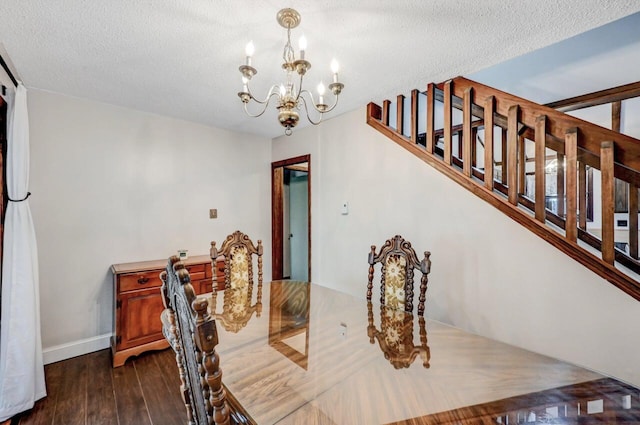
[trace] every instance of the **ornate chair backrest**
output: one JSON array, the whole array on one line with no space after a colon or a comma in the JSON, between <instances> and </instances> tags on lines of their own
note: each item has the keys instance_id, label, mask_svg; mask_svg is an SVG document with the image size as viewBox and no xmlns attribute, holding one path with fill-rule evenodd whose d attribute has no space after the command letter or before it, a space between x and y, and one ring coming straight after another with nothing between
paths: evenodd
<instances>
[{"instance_id":1,"label":"ornate chair backrest","mask_svg":"<svg viewBox=\"0 0 640 425\"><path fill-rule=\"evenodd\" d=\"M375 328L372 302L368 302L368 322L367 333L372 345L376 339L386 359L397 369L407 368L414 362L418 355L421 356L423 368L429 368L430 354L430 349L427 344L427 336L425 319L423 315L418 316L419 325L420 345L414 345L414 318L413 314L381 305L380 310L380 329Z\"/></svg>"},{"instance_id":2,"label":"ornate chair backrest","mask_svg":"<svg viewBox=\"0 0 640 425\"><path fill-rule=\"evenodd\" d=\"M219 250L215 241L211 241L210 255L212 259L212 267L215 267L218 257L224 256L225 260L224 267L224 288L242 288L253 285L253 255L257 255L258 278L258 282L261 288L262 282L262 261L263 249L261 240L257 240L257 246L253 244L249 237L240 231L236 231L224 240ZM217 290L217 283L216 270L214 269L212 274L213 278L213 290Z\"/></svg>"},{"instance_id":3,"label":"ornate chair backrest","mask_svg":"<svg viewBox=\"0 0 640 425\"><path fill-rule=\"evenodd\" d=\"M422 273L418 309L418 314L423 316L426 291L431 264L429 251L425 251L423 260L419 260L409 241L405 241L399 234L390 239L381 247L380 252L376 254L376 246L372 244L368 259L369 265L369 271L367 293L367 300L371 301L374 275L374 264L381 263L381 282L380 303L389 307L413 313L414 283L414 269L418 269Z\"/></svg>"},{"instance_id":4,"label":"ornate chair backrest","mask_svg":"<svg viewBox=\"0 0 640 425\"><path fill-rule=\"evenodd\" d=\"M163 327L163 334L175 352L181 383L181 391L186 410L189 425L229 424L230 419L226 396L221 379L222 374L219 365L219 358L215 350L218 340L215 320L208 313L208 300L204 297L197 297L191 284L189 273L177 256L172 256L169 260L166 270L161 273L163 301L165 308L161 316Z\"/></svg>"}]
</instances>

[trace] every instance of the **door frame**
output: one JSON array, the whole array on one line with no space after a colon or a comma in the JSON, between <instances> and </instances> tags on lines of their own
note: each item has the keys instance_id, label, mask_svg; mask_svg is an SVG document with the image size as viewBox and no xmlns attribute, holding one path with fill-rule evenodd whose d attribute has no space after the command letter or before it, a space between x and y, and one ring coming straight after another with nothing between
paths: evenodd
<instances>
[{"instance_id":1,"label":"door frame","mask_svg":"<svg viewBox=\"0 0 640 425\"><path fill-rule=\"evenodd\" d=\"M271 166L272 218L272 280L281 280L283 276L283 229L284 225L283 208L283 199L284 167L307 162L308 171L308 232L308 272L309 280L311 280L311 155L307 154L279 161L272 162Z\"/></svg>"},{"instance_id":2,"label":"door frame","mask_svg":"<svg viewBox=\"0 0 640 425\"><path fill-rule=\"evenodd\" d=\"M0 289L2 286L2 273L1 266L3 258L4 225L4 220L8 202L6 175L6 157L8 144L7 139L8 135L7 134L8 130L7 126L8 120L8 105L1 96L0 98Z\"/></svg>"}]
</instances>

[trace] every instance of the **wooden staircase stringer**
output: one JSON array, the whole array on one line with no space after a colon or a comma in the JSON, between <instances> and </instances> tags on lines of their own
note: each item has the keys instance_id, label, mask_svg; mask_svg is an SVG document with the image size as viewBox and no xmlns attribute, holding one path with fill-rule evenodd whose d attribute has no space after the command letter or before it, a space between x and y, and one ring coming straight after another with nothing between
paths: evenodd
<instances>
[{"instance_id":1,"label":"wooden staircase stringer","mask_svg":"<svg viewBox=\"0 0 640 425\"><path fill-rule=\"evenodd\" d=\"M517 206L510 203L501 195L486 188L479 182L475 181L428 152L425 149L373 117L381 115L380 106L370 102L367 107L367 124L433 167L496 208L570 257L608 281L615 286L640 302L640 283L628 275L582 248L575 242L569 241L561 234L551 229L545 224L540 222Z\"/></svg>"}]
</instances>

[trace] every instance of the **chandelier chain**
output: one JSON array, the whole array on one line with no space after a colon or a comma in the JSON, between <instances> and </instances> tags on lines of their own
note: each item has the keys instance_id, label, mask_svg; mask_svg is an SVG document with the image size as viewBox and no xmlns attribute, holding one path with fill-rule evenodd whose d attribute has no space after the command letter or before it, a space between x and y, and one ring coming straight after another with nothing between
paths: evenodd
<instances>
[{"instance_id":1,"label":"chandelier chain","mask_svg":"<svg viewBox=\"0 0 640 425\"><path fill-rule=\"evenodd\" d=\"M295 58L295 55L294 50L291 44L290 35L291 29L289 25L287 28L287 42L284 47L283 55L283 59L286 64L294 62Z\"/></svg>"}]
</instances>

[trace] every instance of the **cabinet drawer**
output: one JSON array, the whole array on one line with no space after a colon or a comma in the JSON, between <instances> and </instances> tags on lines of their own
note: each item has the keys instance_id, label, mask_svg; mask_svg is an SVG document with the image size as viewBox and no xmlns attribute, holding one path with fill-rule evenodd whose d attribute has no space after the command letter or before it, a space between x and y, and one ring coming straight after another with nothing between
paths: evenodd
<instances>
[{"instance_id":1,"label":"cabinet drawer","mask_svg":"<svg viewBox=\"0 0 640 425\"><path fill-rule=\"evenodd\" d=\"M196 295L207 294L212 292L212 280L210 279L205 279L198 281L192 282L192 285L196 294Z\"/></svg>"},{"instance_id":2,"label":"cabinet drawer","mask_svg":"<svg viewBox=\"0 0 640 425\"><path fill-rule=\"evenodd\" d=\"M206 269L205 264L195 264L197 265L192 265L186 266L186 267L189 272L191 280L191 282L195 282L205 278L206 276Z\"/></svg>"},{"instance_id":3,"label":"cabinet drawer","mask_svg":"<svg viewBox=\"0 0 640 425\"><path fill-rule=\"evenodd\" d=\"M216 275L221 277L224 278L225 262L224 260L218 260L215 267L216 271Z\"/></svg>"},{"instance_id":4,"label":"cabinet drawer","mask_svg":"<svg viewBox=\"0 0 640 425\"><path fill-rule=\"evenodd\" d=\"M160 271L153 271L129 274L121 275L119 279L120 285L119 291L124 292L161 286L162 282L159 276Z\"/></svg>"}]
</instances>

